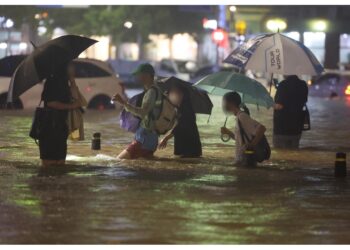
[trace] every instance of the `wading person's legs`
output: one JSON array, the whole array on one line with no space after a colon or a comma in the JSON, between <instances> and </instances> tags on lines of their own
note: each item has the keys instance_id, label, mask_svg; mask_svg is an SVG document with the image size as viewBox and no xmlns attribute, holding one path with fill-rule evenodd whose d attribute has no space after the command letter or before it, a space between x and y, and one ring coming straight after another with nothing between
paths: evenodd
<instances>
[{"instance_id":1,"label":"wading person's legs","mask_svg":"<svg viewBox=\"0 0 350 250\"><path fill-rule=\"evenodd\" d=\"M274 148L289 149L298 149L301 136L302 135L273 135L273 142Z\"/></svg>"},{"instance_id":2,"label":"wading person's legs","mask_svg":"<svg viewBox=\"0 0 350 250\"><path fill-rule=\"evenodd\" d=\"M155 152L144 148L142 143L138 142L139 141L134 140L128 147L119 154L117 158L120 159L128 159L147 158L152 158L154 153Z\"/></svg>"},{"instance_id":3,"label":"wading person's legs","mask_svg":"<svg viewBox=\"0 0 350 250\"><path fill-rule=\"evenodd\" d=\"M48 160L42 159L42 165L43 167L56 166L64 166L65 164L65 160Z\"/></svg>"},{"instance_id":4,"label":"wading person's legs","mask_svg":"<svg viewBox=\"0 0 350 250\"><path fill-rule=\"evenodd\" d=\"M125 149L125 150L122 151L117 157L117 158L122 160L123 159L131 159L131 156L129 152Z\"/></svg>"},{"instance_id":5,"label":"wading person's legs","mask_svg":"<svg viewBox=\"0 0 350 250\"><path fill-rule=\"evenodd\" d=\"M42 160L42 166L44 167L56 165L54 166L64 166L67 153L67 137L66 133L60 133L60 131L53 131L52 133L40 139L39 142L40 159Z\"/></svg>"}]
</instances>

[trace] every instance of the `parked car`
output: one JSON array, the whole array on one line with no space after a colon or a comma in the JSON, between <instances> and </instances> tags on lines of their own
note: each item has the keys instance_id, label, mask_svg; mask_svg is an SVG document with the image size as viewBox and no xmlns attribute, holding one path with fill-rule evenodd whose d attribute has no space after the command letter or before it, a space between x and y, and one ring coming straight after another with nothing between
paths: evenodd
<instances>
[{"instance_id":1,"label":"parked car","mask_svg":"<svg viewBox=\"0 0 350 250\"><path fill-rule=\"evenodd\" d=\"M309 95L319 97L330 97L328 98L350 96L350 71L326 71L324 74L309 81Z\"/></svg>"},{"instance_id":2,"label":"parked car","mask_svg":"<svg viewBox=\"0 0 350 250\"><path fill-rule=\"evenodd\" d=\"M114 59L112 60L108 60L109 66L110 64L119 79L121 79L121 80L127 89L134 88L138 88L142 87L136 82L135 76L131 74L140 64L144 63L148 63L150 61L142 60L130 60L118 59ZM151 62L151 64L155 64L153 63Z\"/></svg>"},{"instance_id":3,"label":"parked car","mask_svg":"<svg viewBox=\"0 0 350 250\"><path fill-rule=\"evenodd\" d=\"M112 109L116 107L111 101L111 98L114 93L119 93L123 96L126 97L123 85L119 78L117 78L114 72L108 64L102 61L93 59L77 59L73 61L76 72L76 82L80 90L88 103L88 108L93 109ZM43 88L43 84L39 83L20 96L19 100L15 101L12 107L17 109L28 108L35 108L38 104L40 100L40 96ZM4 108L7 107L7 93L11 77L9 76L0 77L0 107Z\"/></svg>"},{"instance_id":4,"label":"parked car","mask_svg":"<svg viewBox=\"0 0 350 250\"><path fill-rule=\"evenodd\" d=\"M196 63L194 61L178 60L167 59L163 59L158 63L156 63L155 68L156 74L159 76L163 77L167 77L174 76L183 80L188 81L190 80L190 74L196 71L197 67Z\"/></svg>"}]
</instances>

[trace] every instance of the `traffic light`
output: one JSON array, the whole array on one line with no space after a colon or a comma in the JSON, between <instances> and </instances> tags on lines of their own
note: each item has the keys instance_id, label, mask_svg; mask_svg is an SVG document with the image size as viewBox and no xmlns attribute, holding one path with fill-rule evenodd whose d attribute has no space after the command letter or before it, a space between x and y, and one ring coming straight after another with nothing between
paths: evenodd
<instances>
[{"instance_id":1,"label":"traffic light","mask_svg":"<svg viewBox=\"0 0 350 250\"><path fill-rule=\"evenodd\" d=\"M212 38L214 42L218 44L222 42L223 41L225 37L224 36L224 30L219 28L215 30L212 33Z\"/></svg>"}]
</instances>

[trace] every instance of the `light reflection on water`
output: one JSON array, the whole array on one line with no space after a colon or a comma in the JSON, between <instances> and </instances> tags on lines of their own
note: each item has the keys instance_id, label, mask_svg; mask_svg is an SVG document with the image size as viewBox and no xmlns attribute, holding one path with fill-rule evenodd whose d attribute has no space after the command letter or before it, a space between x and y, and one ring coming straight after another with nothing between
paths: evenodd
<instances>
[{"instance_id":1,"label":"light reflection on water","mask_svg":"<svg viewBox=\"0 0 350 250\"><path fill-rule=\"evenodd\" d=\"M66 168L39 169L38 150L34 142L27 136L31 121L31 112L2 112L0 119L2 130L0 137L0 243L349 243L350 216L349 185L347 180L336 180L333 176L334 153L339 150L349 151L350 145L349 139L350 107L346 100L330 100L311 99L309 103L312 120L312 130L305 133L302 140L302 151L272 151L272 160L255 169L237 168L232 166L234 143L223 144L219 139L218 130L224 121L219 98L214 98L215 109L209 123L206 116L199 116L198 121L204 147L204 157L200 159L176 159L171 157L171 148L157 153L156 161L139 160L118 162L115 157L131 139L132 135L119 129L117 112L86 112L86 141L70 143L68 161L70 165ZM272 111L258 110L252 107L252 115L267 126L269 140L271 137ZM90 149L90 135L98 131L102 133L102 151L96 152ZM229 123L234 124L231 117Z\"/></svg>"}]
</instances>

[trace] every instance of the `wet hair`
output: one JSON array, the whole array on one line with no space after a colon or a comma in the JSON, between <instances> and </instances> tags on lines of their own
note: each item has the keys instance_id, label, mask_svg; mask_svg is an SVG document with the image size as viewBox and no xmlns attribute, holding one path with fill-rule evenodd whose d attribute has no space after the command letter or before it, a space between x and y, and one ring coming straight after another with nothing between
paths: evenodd
<instances>
[{"instance_id":1,"label":"wet hair","mask_svg":"<svg viewBox=\"0 0 350 250\"><path fill-rule=\"evenodd\" d=\"M243 103L242 102L241 96L236 92L227 92L223 97L223 98L226 102L234 105L238 107L238 108L242 108L244 112L250 115L250 112L247 106Z\"/></svg>"}]
</instances>

